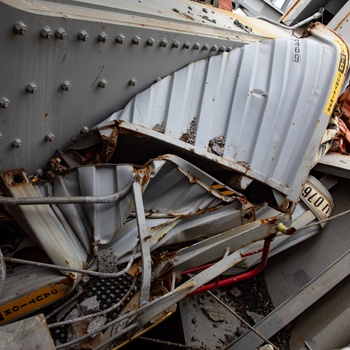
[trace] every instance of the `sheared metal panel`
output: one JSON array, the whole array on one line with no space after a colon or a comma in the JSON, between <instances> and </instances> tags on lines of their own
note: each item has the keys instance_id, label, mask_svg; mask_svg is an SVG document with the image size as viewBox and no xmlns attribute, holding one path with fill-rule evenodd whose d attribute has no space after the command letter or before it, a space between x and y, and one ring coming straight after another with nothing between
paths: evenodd
<instances>
[{"instance_id":1,"label":"sheared metal panel","mask_svg":"<svg viewBox=\"0 0 350 350\"><path fill-rule=\"evenodd\" d=\"M275 196L279 209L289 211L293 209L312 166L331 113L340 90L342 80L347 68L347 47L334 35L327 40L339 40L336 45L322 38L294 39L279 39L251 44L221 55L193 63L158 82L132 99L124 109L115 113L101 125L117 119L121 130L128 130L157 139L204 157L231 170L245 175L253 179L266 184L275 190ZM320 28L317 35L325 36Z\"/></svg>"}]
</instances>

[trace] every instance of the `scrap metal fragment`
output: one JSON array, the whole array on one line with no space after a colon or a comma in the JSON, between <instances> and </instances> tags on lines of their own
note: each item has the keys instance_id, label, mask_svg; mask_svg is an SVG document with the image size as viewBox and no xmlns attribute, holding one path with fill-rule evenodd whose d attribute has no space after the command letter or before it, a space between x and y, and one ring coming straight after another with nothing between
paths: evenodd
<instances>
[{"instance_id":1,"label":"scrap metal fragment","mask_svg":"<svg viewBox=\"0 0 350 350\"><path fill-rule=\"evenodd\" d=\"M222 134L221 136L215 137L210 140L209 141L209 151L216 154L220 156L223 156L224 152L225 142L225 138Z\"/></svg>"}]
</instances>

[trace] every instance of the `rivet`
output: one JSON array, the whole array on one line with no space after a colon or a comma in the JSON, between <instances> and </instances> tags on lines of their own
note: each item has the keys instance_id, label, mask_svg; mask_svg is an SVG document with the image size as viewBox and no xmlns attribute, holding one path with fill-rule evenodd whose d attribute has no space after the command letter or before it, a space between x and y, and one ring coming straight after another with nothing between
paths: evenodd
<instances>
[{"instance_id":1,"label":"rivet","mask_svg":"<svg viewBox=\"0 0 350 350\"><path fill-rule=\"evenodd\" d=\"M30 82L26 87L27 92L31 93L32 94L36 93L38 89L37 85L33 82Z\"/></svg>"},{"instance_id":2,"label":"rivet","mask_svg":"<svg viewBox=\"0 0 350 350\"><path fill-rule=\"evenodd\" d=\"M0 108L9 108L10 104L10 101L5 97L1 97L0 100Z\"/></svg>"},{"instance_id":3,"label":"rivet","mask_svg":"<svg viewBox=\"0 0 350 350\"><path fill-rule=\"evenodd\" d=\"M67 36L67 34L65 30L63 30L65 29L61 27L59 28L55 31L55 37L61 40L64 40Z\"/></svg>"},{"instance_id":4,"label":"rivet","mask_svg":"<svg viewBox=\"0 0 350 350\"><path fill-rule=\"evenodd\" d=\"M178 48L180 43L178 42L180 41L174 40L172 44L173 49L174 48Z\"/></svg>"},{"instance_id":5,"label":"rivet","mask_svg":"<svg viewBox=\"0 0 350 350\"><path fill-rule=\"evenodd\" d=\"M157 77L155 81L156 82L158 82L162 80L161 77Z\"/></svg>"},{"instance_id":6,"label":"rivet","mask_svg":"<svg viewBox=\"0 0 350 350\"><path fill-rule=\"evenodd\" d=\"M220 46L219 51L220 52L225 52L226 51L226 47L225 46Z\"/></svg>"},{"instance_id":7,"label":"rivet","mask_svg":"<svg viewBox=\"0 0 350 350\"><path fill-rule=\"evenodd\" d=\"M101 32L98 37L98 41L101 42L105 43L105 41L106 43L108 39L108 35L104 32Z\"/></svg>"},{"instance_id":8,"label":"rivet","mask_svg":"<svg viewBox=\"0 0 350 350\"><path fill-rule=\"evenodd\" d=\"M102 79L101 82L100 80L98 85L103 88L106 88L107 84L107 80L106 79Z\"/></svg>"},{"instance_id":9,"label":"rivet","mask_svg":"<svg viewBox=\"0 0 350 350\"><path fill-rule=\"evenodd\" d=\"M217 45L213 45L211 48L211 51L215 52L215 50L216 52L218 48Z\"/></svg>"},{"instance_id":10,"label":"rivet","mask_svg":"<svg viewBox=\"0 0 350 350\"><path fill-rule=\"evenodd\" d=\"M85 126L81 129L81 133L83 134L87 134L85 133L89 132L89 128L86 126Z\"/></svg>"},{"instance_id":11,"label":"rivet","mask_svg":"<svg viewBox=\"0 0 350 350\"><path fill-rule=\"evenodd\" d=\"M53 37L53 33L50 27L48 26L44 26L41 31L40 33L42 37L44 37L46 39L51 39Z\"/></svg>"},{"instance_id":12,"label":"rivet","mask_svg":"<svg viewBox=\"0 0 350 350\"><path fill-rule=\"evenodd\" d=\"M151 38L148 39L146 43L147 46L153 46L155 41L155 39L151 37Z\"/></svg>"},{"instance_id":13,"label":"rivet","mask_svg":"<svg viewBox=\"0 0 350 350\"><path fill-rule=\"evenodd\" d=\"M85 31L87 30L81 30L78 34L77 36L79 40L83 41L87 41L87 40L89 36L87 32Z\"/></svg>"},{"instance_id":14,"label":"rivet","mask_svg":"<svg viewBox=\"0 0 350 350\"><path fill-rule=\"evenodd\" d=\"M137 84L137 80L135 78L131 78L129 81L129 85L134 86Z\"/></svg>"},{"instance_id":15,"label":"rivet","mask_svg":"<svg viewBox=\"0 0 350 350\"><path fill-rule=\"evenodd\" d=\"M199 50L200 46L201 45L197 42L196 42L193 47L193 49L198 50Z\"/></svg>"},{"instance_id":16,"label":"rivet","mask_svg":"<svg viewBox=\"0 0 350 350\"><path fill-rule=\"evenodd\" d=\"M119 34L116 39L117 44L118 43L123 44L124 40L125 40L125 36L123 34Z\"/></svg>"},{"instance_id":17,"label":"rivet","mask_svg":"<svg viewBox=\"0 0 350 350\"><path fill-rule=\"evenodd\" d=\"M188 49L189 49L190 45L191 44L187 41L183 44L183 48Z\"/></svg>"},{"instance_id":18,"label":"rivet","mask_svg":"<svg viewBox=\"0 0 350 350\"><path fill-rule=\"evenodd\" d=\"M208 13L208 9L204 8L202 8L203 12Z\"/></svg>"},{"instance_id":19,"label":"rivet","mask_svg":"<svg viewBox=\"0 0 350 350\"><path fill-rule=\"evenodd\" d=\"M38 169L34 172L34 173L35 176L39 177L43 176L44 173L42 169L40 168Z\"/></svg>"},{"instance_id":20,"label":"rivet","mask_svg":"<svg viewBox=\"0 0 350 350\"><path fill-rule=\"evenodd\" d=\"M204 44L202 48L202 50L207 51L209 50L209 45L208 44Z\"/></svg>"},{"instance_id":21,"label":"rivet","mask_svg":"<svg viewBox=\"0 0 350 350\"><path fill-rule=\"evenodd\" d=\"M166 38L163 38L160 42L160 46L162 47L166 47L168 42Z\"/></svg>"},{"instance_id":22,"label":"rivet","mask_svg":"<svg viewBox=\"0 0 350 350\"><path fill-rule=\"evenodd\" d=\"M45 136L45 140L50 142L54 141L55 137L55 135L51 132L50 132Z\"/></svg>"},{"instance_id":23,"label":"rivet","mask_svg":"<svg viewBox=\"0 0 350 350\"><path fill-rule=\"evenodd\" d=\"M22 142L21 139L17 138L14 140L13 139L12 145L16 148L18 148L22 146Z\"/></svg>"},{"instance_id":24,"label":"rivet","mask_svg":"<svg viewBox=\"0 0 350 350\"><path fill-rule=\"evenodd\" d=\"M140 37L136 35L136 37L135 35L132 39L132 43L135 45L138 45L140 42L141 38Z\"/></svg>"},{"instance_id":25,"label":"rivet","mask_svg":"<svg viewBox=\"0 0 350 350\"><path fill-rule=\"evenodd\" d=\"M13 27L14 32L18 34L22 34L21 35L25 34L27 30L27 26L22 21L18 21Z\"/></svg>"},{"instance_id":26,"label":"rivet","mask_svg":"<svg viewBox=\"0 0 350 350\"><path fill-rule=\"evenodd\" d=\"M68 80L64 81L61 85L61 88L66 91L69 91L70 90L72 86L70 82Z\"/></svg>"}]
</instances>

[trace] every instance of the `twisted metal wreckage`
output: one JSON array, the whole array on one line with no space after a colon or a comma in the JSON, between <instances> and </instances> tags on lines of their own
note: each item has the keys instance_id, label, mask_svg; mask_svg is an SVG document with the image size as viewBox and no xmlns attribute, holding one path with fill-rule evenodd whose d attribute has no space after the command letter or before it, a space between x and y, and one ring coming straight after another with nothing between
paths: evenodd
<instances>
[{"instance_id":1,"label":"twisted metal wreckage","mask_svg":"<svg viewBox=\"0 0 350 350\"><path fill-rule=\"evenodd\" d=\"M23 169L3 170L0 176L2 194L0 202L4 209L1 214L2 230L2 247L0 325L8 324L33 313L46 311L38 323L48 323L55 345L46 345L57 349L73 347L100 349L109 344L121 346L173 313L177 302L189 295L216 288L252 277L263 270L269 254L275 254L318 233L332 213L333 199L321 179L310 175L311 170L339 136L337 127L347 95L348 48L342 38L320 23L313 23L306 28L302 37L296 38L284 33L276 38L243 43L228 52L195 61L164 77L130 99L125 107L75 138L67 149L49 160L44 171L30 175Z\"/></svg>"}]
</instances>

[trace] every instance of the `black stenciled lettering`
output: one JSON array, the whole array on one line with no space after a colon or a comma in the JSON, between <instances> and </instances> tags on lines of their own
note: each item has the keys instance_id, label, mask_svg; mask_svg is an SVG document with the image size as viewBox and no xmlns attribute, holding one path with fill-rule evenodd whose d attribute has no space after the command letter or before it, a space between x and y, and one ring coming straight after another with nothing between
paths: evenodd
<instances>
[{"instance_id":1,"label":"black stenciled lettering","mask_svg":"<svg viewBox=\"0 0 350 350\"><path fill-rule=\"evenodd\" d=\"M318 199L314 202L314 206L318 208L324 201L324 198L320 196L319 198L316 198Z\"/></svg>"}]
</instances>

